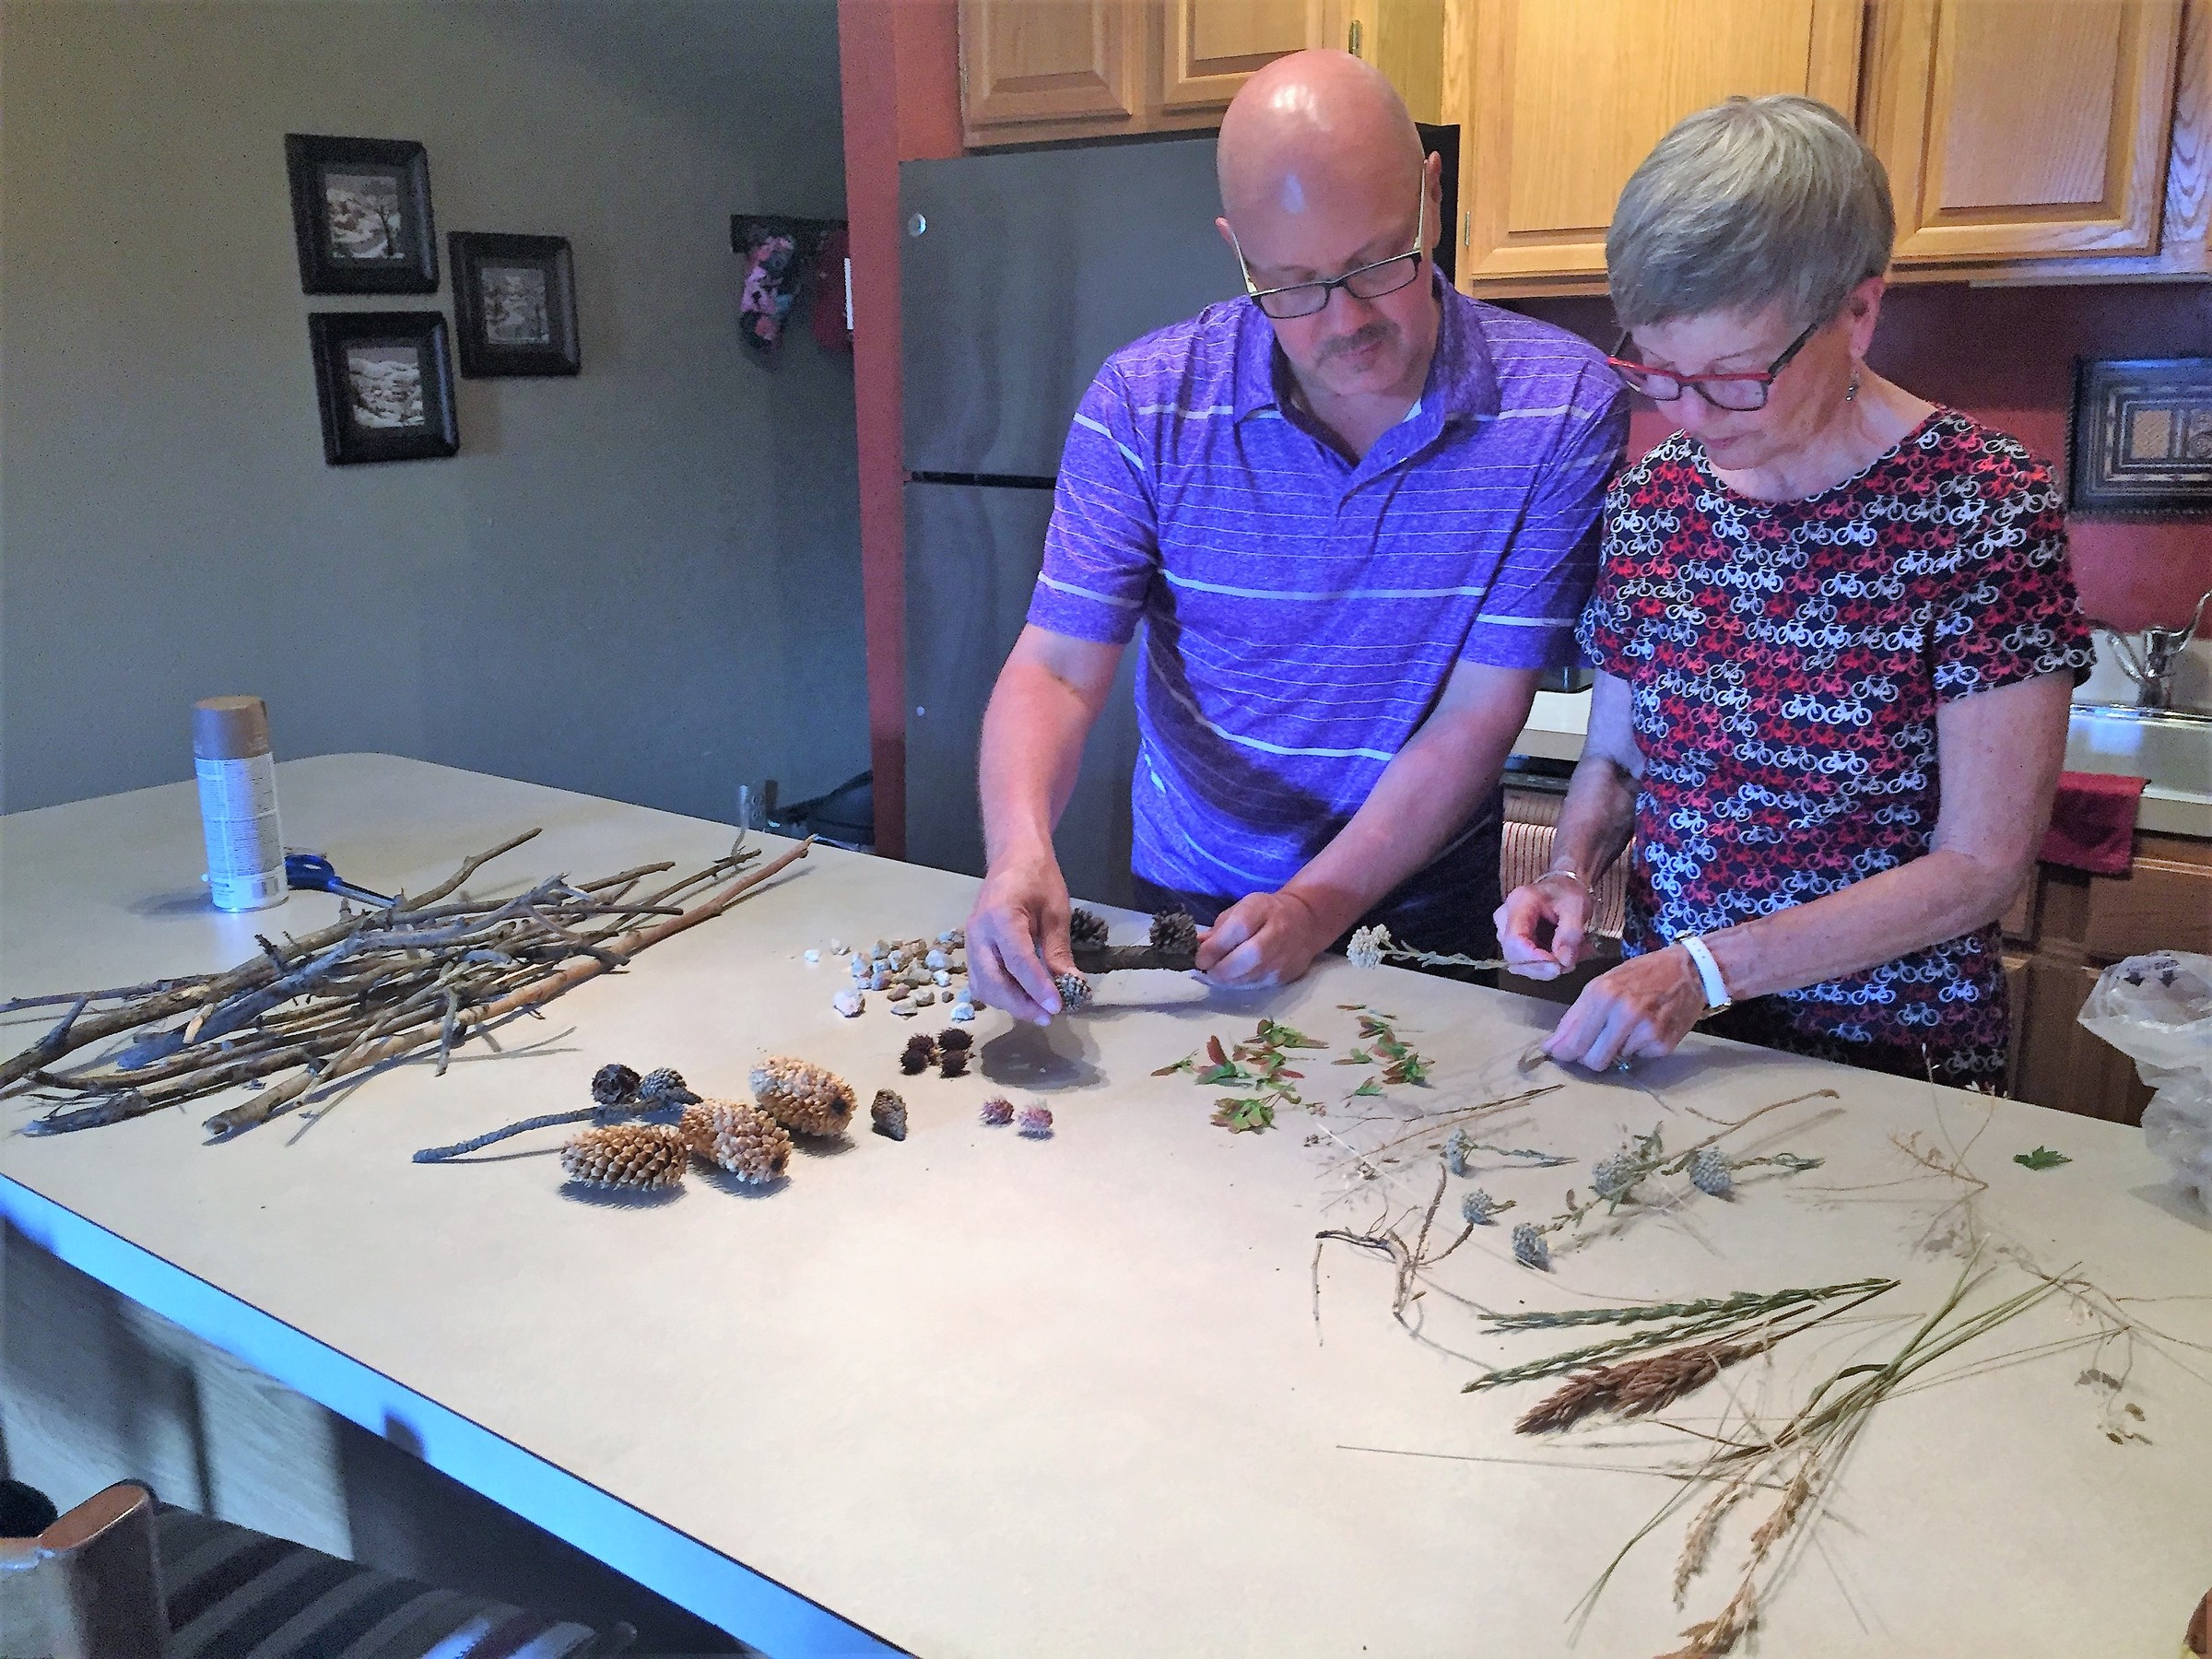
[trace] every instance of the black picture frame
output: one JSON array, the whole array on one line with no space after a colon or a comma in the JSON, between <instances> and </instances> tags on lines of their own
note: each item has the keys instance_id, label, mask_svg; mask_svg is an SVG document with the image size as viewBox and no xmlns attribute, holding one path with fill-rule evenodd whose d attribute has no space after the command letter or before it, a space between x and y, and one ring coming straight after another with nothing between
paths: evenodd
<instances>
[{"instance_id":1,"label":"black picture frame","mask_svg":"<svg viewBox=\"0 0 2212 1659\"><path fill-rule=\"evenodd\" d=\"M565 237L455 231L449 236L461 374L468 378L580 374L581 354L572 253Z\"/></svg>"},{"instance_id":2,"label":"black picture frame","mask_svg":"<svg viewBox=\"0 0 2212 1659\"><path fill-rule=\"evenodd\" d=\"M2069 507L2078 512L2114 517L2212 516L2212 356L2137 359L2077 359L2074 400L2069 421Z\"/></svg>"},{"instance_id":3,"label":"black picture frame","mask_svg":"<svg viewBox=\"0 0 2212 1659\"><path fill-rule=\"evenodd\" d=\"M447 322L441 312L315 312L308 319L326 463L335 465L451 456L458 451L458 438Z\"/></svg>"},{"instance_id":4,"label":"black picture frame","mask_svg":"<svg viewBox=\"0 0 2212 1659\"><path fill-rule=\"evenodd\" d=\"M288 133L285 145L295 236L302 288L308 294L432 293L439 288L438 253L426 150L419 142Z\"/></svg>"}]
</instances>

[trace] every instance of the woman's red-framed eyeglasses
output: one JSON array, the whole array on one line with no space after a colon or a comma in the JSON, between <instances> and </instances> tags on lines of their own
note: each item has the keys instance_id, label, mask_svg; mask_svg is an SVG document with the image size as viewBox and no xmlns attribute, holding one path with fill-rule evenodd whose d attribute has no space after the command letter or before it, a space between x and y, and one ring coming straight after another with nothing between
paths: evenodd
<instances>
[{"instance_id":1,"label":"woman's red-framed eyeglasses","mask_svg":"<svg viewBox=\"0 0 2212 1659\"><path fill-rule=\"evenodd\" d=\"M1665 404L1678 399L1686 389L1694 389L1711 406L1733 412L1751 412L1765 406L1771 382L1803 348L1821 324L1809 324L1762 372L1682 374L1657 370L1618 355L1630 345L1631 331L1625 331L1606 361L1629 388Z\"/></svg>"}]
</instances>

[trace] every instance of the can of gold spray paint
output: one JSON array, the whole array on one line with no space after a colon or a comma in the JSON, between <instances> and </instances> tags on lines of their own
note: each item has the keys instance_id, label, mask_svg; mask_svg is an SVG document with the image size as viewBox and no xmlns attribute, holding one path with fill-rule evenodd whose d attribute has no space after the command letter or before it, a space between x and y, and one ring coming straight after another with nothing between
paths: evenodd
<instances>
[{"instance_id":1,"label":"can of gold spray paint","mask_svg":"<svg viewBox=\"0 0 2212 1659\"><path fill-rule=\"evenodd\" d=\"M252 696L225 696L205 700L194 705L194 748L207 862L207 879L214 906L228 912L266 909L284 902L288 895L267 714L264 700Z\"/></svg>"}]
</instances>

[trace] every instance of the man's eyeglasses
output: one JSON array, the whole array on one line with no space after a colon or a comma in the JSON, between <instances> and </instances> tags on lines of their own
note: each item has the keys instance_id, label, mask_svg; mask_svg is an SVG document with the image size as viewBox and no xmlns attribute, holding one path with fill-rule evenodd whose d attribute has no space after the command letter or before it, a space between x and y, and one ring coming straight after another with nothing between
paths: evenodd
<instances>
[{"instance_id":1,"label":"man's eyeglasses","mask_svg":"<svg viewBox=\"0 0 2212 1659\"><path fill-rule=\"evenodd\" d=\"M1665 404L1679 398L1686 389L1694 389L1711 406L1735 412L1753 412L1765 406L1773 380L1800 352L1821 324L1818 323L1807 326L1763 371L1688 375L1657 370L1618 355L1630 345L1630 333L1625 331L1607 362L1629 388Z\"/></svg>"},{"instance_id":2,"label":"man's eyeglasses","mask_svg":"<svg viewBox=\"0 0 2212 1659\"><path fill-rule=\"evenodd\" d=\"M1424 175L1417 215L1417 230L1413 251L1360 265L1334 278L1261 289L1256 285L1231 230L1249 298L1271 319L1285 320L1315 314L1325 309L1332 290L1340 288L1356 299L1373 300L1401 289L1418 278L1425 254L1426 179Z\"/></svg>"}]
</instances>

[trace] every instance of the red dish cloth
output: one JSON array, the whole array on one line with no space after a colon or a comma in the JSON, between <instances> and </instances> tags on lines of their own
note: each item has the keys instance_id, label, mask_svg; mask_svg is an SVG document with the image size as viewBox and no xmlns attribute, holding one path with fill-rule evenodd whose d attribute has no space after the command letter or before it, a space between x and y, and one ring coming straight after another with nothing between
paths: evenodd
<instances>
[{"instance_id":1,"label":"red dish cloth","mask_svg":"<svg viewBox=\"0 0 2212 1659\"><path fill-rule=\"evenodd\" d=\"M2139 777L2065 771L2059 779L2051 821L2039 853L2041 861L2100 875L2126 875L2132 861L2134 831L2139 798L2147 780Z\"/></svg>"}]
</instances>

